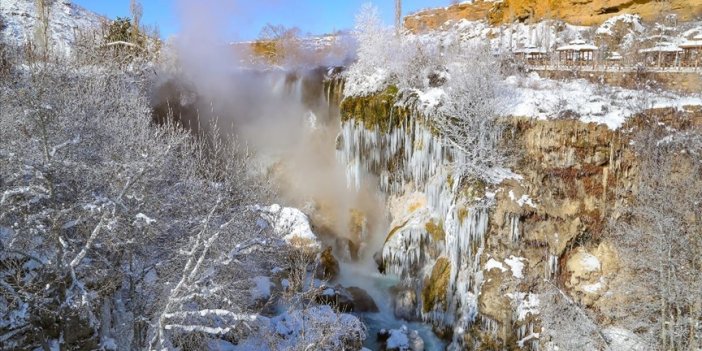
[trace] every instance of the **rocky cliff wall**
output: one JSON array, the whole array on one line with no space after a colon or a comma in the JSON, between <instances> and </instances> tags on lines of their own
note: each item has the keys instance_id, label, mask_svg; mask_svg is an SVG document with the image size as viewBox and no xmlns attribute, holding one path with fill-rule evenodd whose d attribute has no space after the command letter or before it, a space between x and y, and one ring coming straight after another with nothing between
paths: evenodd
<instances>
[{"instance_id":1,"label":"rocky cliff wall","mask_svg":"<svg viewBox=\"0 0 702 351\"><path fill-rule=\"evenodd\" d=\"M609 288L608 283L619 278L619 261L617 249L604 233L608 219L615 218L636 189L637 161L631 146L631 136L646 125L642 117L633 118L619 130L612 130L605 126L568 119L542 120L512 117L505 119L509 132L504 137L505 146L515 149L513 170L518 176L506 177L500 184L489 184L476 180L456 178L449 166L452 155L432 128L430 120L411 107L397 108L397 91L392 88L373 96L343 100L342 105L342 132L337 143L338 152L349 167L349 180L357 179L359 172L368 171L378 176L380 188L388 195L392 223L380 255L384 271L402 276L403 282L396 288L395 312L399 317L424 321L433 325L435 331L460 349L540 349L546 341L538 338L542 331L540 299L550 287L556 287L583 306L605 310L620 299ZM680 114L699 115L699 111L664 110L656 114L675 116Z\"/></svg>"},{"instance_id":2,"label":"rocky cliff wall","mask_svg":"<svg viewBox=\"0 0 702 351\"><path fill-rule=\"evenodd\" d=\"M560 19L572 24L583 25L599 25L611 17L623 14L638 14L645 20L656 20L668 14L677 14L679 20L685 21L694 19L702 15L702 0L674 0L662 2L653 0L522 0L487 1L477 0L472 3L464 3L442 8L425 10L405 18L405 27L414 32L436 29L447 21L464 19L473 20L486 20L495 25L517 21L522 22L537 22L544 19Z\"/></svg>"}]
</instances>

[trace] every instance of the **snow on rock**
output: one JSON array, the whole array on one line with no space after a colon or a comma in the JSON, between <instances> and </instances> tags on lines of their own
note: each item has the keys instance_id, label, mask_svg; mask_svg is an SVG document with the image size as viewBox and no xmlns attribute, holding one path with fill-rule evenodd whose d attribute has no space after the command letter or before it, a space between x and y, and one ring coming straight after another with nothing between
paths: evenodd
<instances>
[{"instance_id":1,"label":"snow on rock","mask_svg":"<svg viewBox=\"0 0 702 351\"><path fill-rule=\"evenodd\" d=\"M106 338L101 342L101 346L103 350L110 350L108 351L118 350L118 346L116 341L112 338Z\"/></svg>"},{"instance_id":2,"label":"snow on rock","mask_svg":"<svg viewBox=\"0 0 702 351\"><path fill-rule=\"evenodd\" d=\"M507 297L513 300L517 307L515 311L515 316L518 321L524 321L529 316L534 316L540 314L539 307L540 301L538 295L531 293L516 292L518 293L510 293L506 294Z\"/></svg>"},{"instance_id":3,"label":"snow on rock","mask_svg":"<svg viewBox=\"0 0 702 351\"><path fill-rule=\"evenodd\" d=\"M492 258L490 258L486 264L484 269L485 271L489 271L496 268L503 272L506 272L507 270L502 263Z\"/></svg>"},{"instance_id":4,"label":"snow on rock","mask_svg":"<svg viewBox=\"0 0 702 351\"><path fill-rule=\"evenodd\" d=\"M419 107L421 111L426 115L428 115L443 103L447 99L447 95L444 89L433 87L435 88L430 88L425 91L422 91L417 89L413 90L417 93L419 103Z\"/></svg>"},{"instance_id":5,"label":"snow on rock","mask_svg":"<svg viewBox=\"0 0 702 351\"><path fill-rule=\"evenodd\" d=\"M146 215L142 213L140 213L135 216L135 223L142 222L147 224L148 225L149 225L156 222L156 220L151 218Z\"/></svg>"},{"instance_id":6,"label":"snow on rock","mask_svg":"<svg viewBox=\"0 0 702 351\"><path fill-rule=\"evenodd\" d=\"M376 68L372 74L363 75L357 74L347 74L347 79L344 85L344 96L366 96L382 90L387 86L389 78L389 73L386 69L380 68Z\"/></svg>"},{"instance_id":7,"label":"snow on rock","mask_svg":"<svg viewBox=\"0 0 702 351\"><path fill-rule=\"evenodd\" d=\"M633 332L623 328L615 327L606 327L602 332L612 350L642 351L649 349L644 341Z\"/></svg>"},{"instance_id":8,"label":"snow on rock","mask_svg":"<svg viewBox=\"0 0 702 351\"><path fill-rule=\"evenodd\" d=\"M621 23L631 27L631 31L632 30L637 33L642 33L645 29L642 23L642 20L640 16L635 14L624 14L616 16L610 18L601 24L596 30L596 34L603 35L614 35L614 30L618 23Z\"/></svg>"},{"instance_id":9,"label":"snow on rock","mask_svg":"<svg viewBox=\"0 0 702 351\"><path fill-rule=\"evenodd\" d=\"M93 28L99 28L105 18L72 3L68 0L58 0L50 2L49 17L49 38L51 47L57 52L69 55L76 39L74 34L78 31ZM34 0L0 0L0 15L4 20L7 27L0 33L0 39L14 46L20 46L33 39L37 22L37 13Z\"/></svg>"},{"instance_id":10,"label":"snow on rock","mask_svg":"<svg viewBox=\"0 0 702 351\"><path fill-rule=\"evenodd\" d=\"M603 268L603 264L599 257L592 254L579 247L572 256L571 255L566 263L566 266L569 276L565 283L566 287L575 293L576 300L586 305L591 305L605 293L607 289L607 282ZM605 260L607 256L599 256Z\"/></svg>"},{"instance_id":11,"label":"snow on rock","mask_svg":"<svg viewBox=\"0 0 702 351\"><path fill-rule=\"evenodd\" d=\"M509 196L511 200L515 202L521 207L525 205L527 205L533 208L536 208L536 206L528 195L524 194L519 198L517 198L512 190L509 191Z\"/></svg>"},{"instance_id":12,"label":"snow on rock","mask_svg":"<svg viewBox=\"0 0 702 351\"><path fill-rule=\"evenodd\" d=\"M524 262L527 259L520 257L510 256L509 258L505 259L505 262L510 268L514 277L518 279L522 279L523 277L523 270L525 265Z\"/></svg>"},{"instance_id":13,"label":"snow on rock","mask_svg":"<svg viewBox=\"0 0 702 351\"><path fill-rule=\"evenodd\" d=\"M252 297L256 300L259 301L263 300L264 301L269 299L271 295L271 289L272 285L271 281L269 277L261 276L257 276L252 279L253 283L253 286L251 290Z\"/></svg>"},{"instance_id":14,"label":"snow on rock","mask_svg":"<svg viewBox=\"0 0 702 351\"><path fill-rule=\"evenodd\" d=\"M604 279L605 278L600 278L597 283L591 284L585 284L580 286L580 287L583 291L587 293L594 294L598 293L605 288Z\"/></svg>"},{"instance_id":15,"label":"snow on rock","mask_svg":"<svg viewBox=\"0 0 702 351\"><path fill-rule=\"evenodd\" d=\"M579 252L577 255L577 262L584 272L595 272L600 270L601 266L599 259L595 256L586 252Z\"/></svg>"},{"instance_id":16,"label":"snow on rock","mask_svg":"<svg viewBox=\"0 0 702 351\"><path fill-rule=\"evenodd\" d=\"M308 216L298 209L287 207L283 207L277 204L269 206L254 206L253 209L259 213L272 227L275 234L281 236L287 242L295 246L311 247L319 249L321 245L317 237L312 230Z\"/></svg>"},{"instance_id":17,"label":"snow on rock","mask_svg":"<svg viewBox=\"0 0 702 351\"><path fill-rule=\"evenodd\" d=\"M401 328L389 330L389 337L386 342L386 350L391 351L424 351L424 342L416 330L409 330L404 324Z\"/></svg>"},{"instance_id":18,"label":"snow on rock","mask_svg":"<svg viewBox=\"0 0 702 351\"><path fill-rule=\"evenodd\" d=\"M328 349L339 350L354 345L360 345L366 337L366 329L362 322L355 316L344 313L336 313L330 306L315 306L304 310L294 310L269 319L261 318L260 331L264 337L271 333L276 338L265 338L273 342L269 345L254 337L244 340L233 350L258 350L275 351L290 350L300 345L318 344L321 349ZM325 347L321 347L318 342L324 342Z\"/></svg>"}]
</instances>

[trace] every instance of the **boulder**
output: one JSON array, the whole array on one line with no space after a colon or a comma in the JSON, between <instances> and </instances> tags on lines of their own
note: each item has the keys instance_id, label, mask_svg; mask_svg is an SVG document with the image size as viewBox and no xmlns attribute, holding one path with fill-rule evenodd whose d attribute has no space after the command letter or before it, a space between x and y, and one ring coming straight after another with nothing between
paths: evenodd
<instances>
[{"instance_id":1,"label":"boulder","mask_svg":"<svg viewBox=\"0 0 702 351\"><path fill-rule=\"evenodd\" d=\"M607 285L602 272L602 264L598 257L580 247L568 259L566 265L568 276L565 285L571 292L574 298L581 303L590 306L607 290Z\"/></svg>"},{"instance_id":2,"label":"boulder","mask_svg":"<svg viewBox=\"0 0 702 351\"><path fill-rule=\"evenodd\" d=\"M315 274L316 278L323 280L332 281L338 276L339 272L339 264L332 252L332 247L327 247L320 255L318 265Z\"/></svg>"},{"instance_id":3,"label":"boulder","mask_svg":"<svg viewBox=\"0 0 702 351\"><path fill-rule=\"evenodd\" d=\"M285 207L275 204L270 206L253 206L252 209L260 214L263 219L271 226L274 233L279 236L291 245L299 248L319 250L320 243L316 235L312 230L309 218L303 212L295 208Z\"/></svg>"},{"instance_id":4,"label":"boulder","mask_svg":"<svg viewBox=\"0 0 702 351\"><path fill-rule=\"evenodd\" d=\"M401 327L402 328L389 330L389 331L381 337L386 337L384 350L391 351L424 351L424 342L416 330L409 330L406 325ZM379 332L379 339L381 336Z\"/></svg>"},{"instance_id":5,"label":"boulder","mask_svg":"<svg viewBox=\"0 0 702 351\"><path fill-rule=\"evenodd\" d=\"M399 319L403 319L408 321L412 321L417 319L417 308L418 304L416 291L410 287L405 288L400 288L395 291L394 304L394 312L395 316Z\"/></svg>"},{"instance_id":6,"label":"boulder","mask_svg":"<svg viewBox=\"0 0 702 351\"><path fill-rule=\"evenodd\" d=\"M343 287L338 285L334 287L322 287L322 292L317 296L316 300L318 303L325 304L337 307L340 311L347 312L355 312L359 313L370 312L378 312L379 310L373 298L363 289L356 287Z\"/></svg>"}]
</instances>

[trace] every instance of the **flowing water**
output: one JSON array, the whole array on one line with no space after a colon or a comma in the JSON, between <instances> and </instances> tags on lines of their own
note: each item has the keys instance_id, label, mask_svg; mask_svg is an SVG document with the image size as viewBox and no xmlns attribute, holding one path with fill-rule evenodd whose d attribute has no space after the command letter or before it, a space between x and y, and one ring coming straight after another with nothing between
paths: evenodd
<instances>
[{"instance_id":1,"label":"flowing water","mask_svg":"<svg viewBox=\"0 0 702 351\"><path fill-rule=\"evenodd\" d=\"M418 332L424 341L426 350L445 350L446 344L433 333L430 325L419 322L410 322L396 318L394 313L391 289L402 281L399 277L389 274L381 274L374 259L374 254L382 252L386 237L390 230L390 223L387 212L386 193L381 189L383 181L349 164L337 150L337 137L342 133L339 110L340 92L330 85L325 89L318 89L315 84L322 84L323 76L308 75L295 78L281 78L273 85L276 91L299 100L303 104L306 117L301 119L307 124L303 137L304 141L297 145L297 154L284 156L289 160L293 160L298 169L287 169L286 177L293 180L295 190L287 189L287 194L294 198L313 199L319 209L310 213L313 223L332 228L333 235L361 243L358 254L351 259L346 247L339 247L338 241L328 243L335 246L335 252L340 264L340 273L334 284L365 289L379 308L379 312L358 314L368 328L368 337L364 346L372 350L378 350L381 346L377 339L378 332L382 329L397 329L405 326ZM309 182L310 175L303 169L301 173L299 167L310 169L326 178L320 183L315 183L315 191L303 185ZM353 216L349 217L349 211L361 211L363 218L360 231L354 232Z\"/></svg>"},{"instance_id":2,"label":"flowing water","mask_svg":"<svg viewBox=\"0 0 702 351\"><path fill-rule=\"evenodd\" d=\"M368 327L368 337L363 345L372 350L379 350L381 345L377 340L376 336L381 329L398 329L404 326L417 331L424 341L426 350L442 350L446 347L446 343L434 334L430 325L419 322L409 322L396 318L393 309L392 295L390 289L400 283L399 277L392 275L386 275L378 272L374 262L365 261L341 264L341 270L338 282L344 286L356 286L366 290L375 301L379 309L378 313L363 313L358 315Z\"/></svg>"}]
</instances>

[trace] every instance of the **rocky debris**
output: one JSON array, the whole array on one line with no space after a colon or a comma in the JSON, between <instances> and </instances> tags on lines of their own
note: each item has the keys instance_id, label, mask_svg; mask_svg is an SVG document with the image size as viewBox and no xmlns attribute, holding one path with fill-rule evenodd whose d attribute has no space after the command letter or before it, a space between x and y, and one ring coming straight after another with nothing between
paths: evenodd
<instances>
[{"instance_id":1,"label":"rocky debris","mask_svg":"<svg viewBox=\"0 0 702 351\"><path fill-rule=\"evenodd\" d=\"M339 271L339 263L333 255L331 247L327 247L319 256L318 265L315 274L316 278L323 280L331 281L337 278Z\"/></svg>"},{"instance_id":2,"label":"rocky debris","mask_svg":"<svg viewBox=\"0 0 702 351\"><path fill-rule=\"evenodd\" d=\"M390 351L424 351L424 341L420 336L417 331L408 329L406 325L401 327L402 328L389 330L383 329L378 333L378 340L382 342L384 346L383 350Z\"/></svg>"},{"instance_id":3,"label":"rocky debris","mask_svg":"<svg viewBox=\"0 0 702 351\"><path fill-rule=\"evenodd\" d=\"M378 312L379 310L373 298L363 289L356 287L343 287L340 285L333 287L321 287L322 291L316 298L317 303L330 305L335 307L344 312L354 312L358 313L371 312Z\"/></svg>"}]
</instances>

